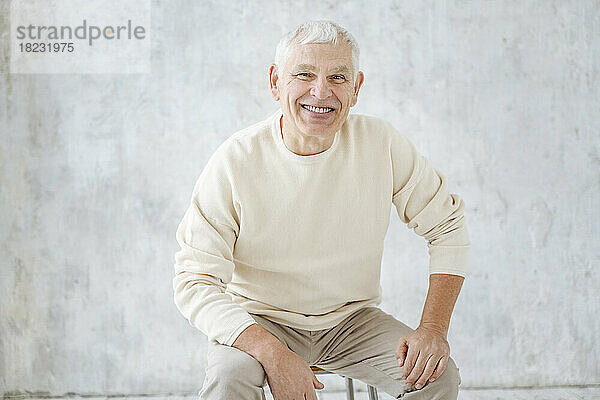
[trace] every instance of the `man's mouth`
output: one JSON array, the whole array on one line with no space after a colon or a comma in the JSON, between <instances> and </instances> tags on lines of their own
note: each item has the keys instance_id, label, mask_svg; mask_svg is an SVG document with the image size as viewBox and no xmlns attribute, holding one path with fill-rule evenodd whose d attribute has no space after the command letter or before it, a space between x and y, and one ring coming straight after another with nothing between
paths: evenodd
<instances>
[{"instance_id":1,"label":"man's mouth","mask_svg":"<svg viewBox=\"0 0 600 400\"><path fill-rule=\"evenodd\" d=\"M331 112L335 110L334 108L326 107L318 107L307 105L301 104L301 107L315 113L322 114L330 113Z\"/></svg>"}]
</instances>

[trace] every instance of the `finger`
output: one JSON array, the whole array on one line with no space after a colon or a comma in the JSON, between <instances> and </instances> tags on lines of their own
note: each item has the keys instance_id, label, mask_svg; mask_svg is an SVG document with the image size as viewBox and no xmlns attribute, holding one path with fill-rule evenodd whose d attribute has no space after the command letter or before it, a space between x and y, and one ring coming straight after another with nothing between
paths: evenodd
<instances>
[{"instance_id":1,"label":"finger","mask_svg":"<svg viewBox=\"0 0 600 400\"><path fill-rule=\"evenodd\" d=\"M395 353L395 355L398 360L398 365L401 367L405 361L406 355L408 349L408 345L405 337L403 337L399 340Z\"/></svg>"},{"instance_id":2,"label":"finger","mask_svg":"<svg viewBox=\"0 0 600 400\"><path fill-rule=\"evenodd\" d=\"M324 384L317 379L316 374L315 376L313 372L313 386L317 389L322 389L324 388Z\"/></svg>"},{"instance_id":3,"label":"finger","mask_svg":"<svg viewBox=\"0 0 600 400\"><path fill-rule=\"evenodd\" d=\"M411 372L406 379L406 380L409 385L413 385L422 374L425 367L430 356L427 352L420 352L417 360Z\"/></svg>"},{"instance_id":4,"label":"finger","mask_svg":"<svg viewBox=\"0 0 600 400\"><path fill-rule=\"evenodd\" d=\"M449 356L443 356L441 360L440 360L429 381L432 381L438 378L444 371L447 365L448 357Z\"/></svg>"},{"instance_id":5,"label":"finger","mask_svg":"<svg viewBox=\"0 0 600 400\"><path fill-rule=\"evenodd\" d=\"M417 380L415 384L416 389L420 389L425 386L438 364L438 363L442 356L440 355L432 355L428 360L423 372Z\"/></svg>"},{"instance_id":6,"label":"finger","mask_svg":"<svg viewBox=\"0 0 600 400\"><path fill-rule=\"evenodd\" d=\"M403 371L402 378L405 379L409 376L413 369L417 361L419 354L419 350L414 346L410 346L408 349L405 362L403 367Z\"/></svg>"},{"instance_id":7,"label":"finger","mask_svg":"<svg viewBox=\"0 0 600 400\"><path fill-rule=\"evenodd\" d=\"M318 400L318 398L315 389L316 385L322 386L318 388L322 388L323 384L319 381L313 373L313 384L309 390L306 397L309 400Z\"/></svg>"}]
</instances>

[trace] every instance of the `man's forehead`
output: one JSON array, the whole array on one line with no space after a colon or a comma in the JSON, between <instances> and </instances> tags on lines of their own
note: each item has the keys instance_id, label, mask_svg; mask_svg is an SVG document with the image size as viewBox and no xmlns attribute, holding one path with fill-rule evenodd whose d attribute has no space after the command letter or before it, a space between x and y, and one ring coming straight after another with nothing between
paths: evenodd
<instances>
[{"instance_id":1,"label":"man's forehead","mask_svg":"<svg viewBox=\"0 0 600 400\"><path fill-rule=\"evenodd\" d=\"M309 43L307 44L298 44L292 45L290 50L289 65L292 69L296 69L301 68L313 70L320 68L325 68L332 71L339 72L349 72L352 68L352 54L351 47L345 43L339 43L335 44L329 43Z\"/></svg>"}]
</instances>

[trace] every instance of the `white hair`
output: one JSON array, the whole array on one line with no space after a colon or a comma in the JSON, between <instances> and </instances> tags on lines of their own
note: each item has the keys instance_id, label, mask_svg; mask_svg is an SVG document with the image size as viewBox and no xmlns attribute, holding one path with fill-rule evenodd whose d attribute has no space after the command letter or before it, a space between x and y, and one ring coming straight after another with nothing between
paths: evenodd
<instances>
[{"instance_id":1,"label":"white hair","mask_svg":"<svg viewBox=\"0 0 600 400\"><path fill-rule=\"evenodd\" d=\"M359 71L359 57L360 51L356 40L349 31L334 22L326 20L318 20L316 21L309 21L302 24L282 37L276 48L275 60L275 64L281 68L283 68L288 58L290 49L294 44L298 44L302 45L310 43L326 43L337 44L340 40L340 38L351 46L353 67L354 81Z\"/></svg>"}]
</instances>

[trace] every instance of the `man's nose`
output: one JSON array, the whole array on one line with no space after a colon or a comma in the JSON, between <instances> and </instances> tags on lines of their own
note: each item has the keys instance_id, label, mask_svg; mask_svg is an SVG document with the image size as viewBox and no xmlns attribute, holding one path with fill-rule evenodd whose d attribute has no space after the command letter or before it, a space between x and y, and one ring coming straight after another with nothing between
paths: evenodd
<instances>
[{"instance_id":1,"label":"man's nose","mask_svg":"<svg viewBox=\"0 0 600 400\"><path fill-rule=\"evenodd\" d=\"M329 84L326 79L315 79L312 88L311 86L310 94L315 97L319 99L325 99L331 96L332 92Z\"/></svg>"}]
</instances>

